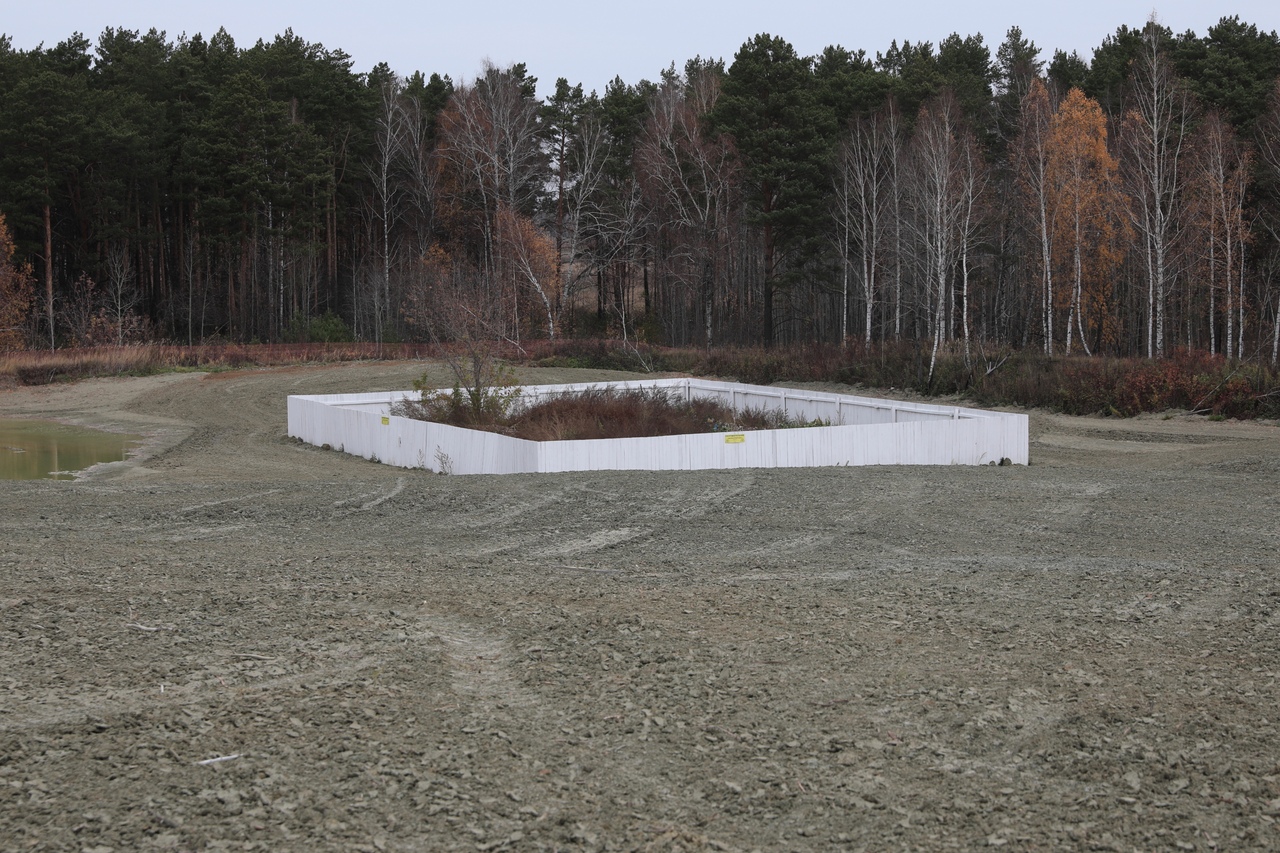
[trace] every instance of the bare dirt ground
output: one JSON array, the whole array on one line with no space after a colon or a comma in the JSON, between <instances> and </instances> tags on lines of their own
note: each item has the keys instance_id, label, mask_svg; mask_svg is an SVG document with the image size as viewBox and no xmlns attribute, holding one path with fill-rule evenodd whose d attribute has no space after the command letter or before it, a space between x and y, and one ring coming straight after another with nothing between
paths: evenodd
<instances>
[{"instance_id":1,"label":"bare dirt ground","mask_svg":"<svg viewBox=\"0 0 1280 853\"><path fill-rule=\"evenodd\" d=\"M897 468L449 477L388 468L286 439L285 395L408 387L423 365L400 363L163 376L0 392L0 414L46 416L149 434L143 455L77 482L0 483L0 850L804 850L969 849L1236 850L1280 847L1280 521L1280 428L1183 416L1112 420L1032 414L1032 467ZM520 371L533 382L603 378L581 371Z\"/></svg>"}]
</instances>

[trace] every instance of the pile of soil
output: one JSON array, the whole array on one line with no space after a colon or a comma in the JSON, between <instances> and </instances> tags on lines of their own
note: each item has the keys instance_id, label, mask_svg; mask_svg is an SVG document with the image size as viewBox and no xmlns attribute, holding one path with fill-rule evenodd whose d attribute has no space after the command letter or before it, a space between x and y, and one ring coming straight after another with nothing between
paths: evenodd
<instances>
[{"instance_id":1,"label":"pile of soil","mask_svg":"<svg viewBox=\"0 0 1280 853\"><path fill-rule=\"evenodd\" d=\"M407 389L423 364L366 364L110 380L0 392L0 410L150 434L148 455L77 482L19 482L0 485L0 845L4 850L515 850L1144 849L1273 849L1280 845L1280 579L1277 575L1280 430L1178 415L1119 421L1031 413L1033 466L797 469L451 477L391 468L294 442L285 436L285 395ZM522 382L602 381L606 373L525 370Z\"/></svg>"}]
</instances>

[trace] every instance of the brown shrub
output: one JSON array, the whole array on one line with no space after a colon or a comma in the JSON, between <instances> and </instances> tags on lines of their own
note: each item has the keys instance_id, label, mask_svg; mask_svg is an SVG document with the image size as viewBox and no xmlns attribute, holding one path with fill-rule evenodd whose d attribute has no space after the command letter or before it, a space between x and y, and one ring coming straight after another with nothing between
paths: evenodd
<instances>
[{"instance_id":1,"label":"brown shrub","mask_svg":"<svg viewBox=\"0 0 1280 853\"><path fill-rule=\"evenodd\" d=\"M560 395L524 406L495 407L478 416L446 391L422 402L398 405L393 411L404 416L502 433L523 439L539 441L607 439L780 428L810 425L791 421L778 411L749 410L736 413L728 406L708 398L680 399L664 389L632 389L620 390L600 387Z\"/></svg>"}]
</instances>

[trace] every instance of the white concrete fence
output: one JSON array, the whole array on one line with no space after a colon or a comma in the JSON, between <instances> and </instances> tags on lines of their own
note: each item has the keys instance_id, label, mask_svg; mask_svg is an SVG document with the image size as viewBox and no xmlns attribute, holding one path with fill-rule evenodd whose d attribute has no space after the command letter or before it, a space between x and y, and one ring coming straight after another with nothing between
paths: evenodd
<instances>
[{"instance_id":1,"label":"white concrete fence","mask_svg":"<svg viewBox=\"0 0 1280 853\"><path fill-rule=\"evenodd\" d=\"M586 389L664 389L686 399L701 397L719 400L737 411L752 409L780 410L792 420L828 422L831 426L638 438L538 442L391 415L392 405L404 399L418 399L417 391L288 397L288 433L304 441L395 466L458 474L498 474L600 470L694 470L698 469L891 465L984 465L1007 459L1023 466L1029 462L1029 436L1027 415L764 386L683 378L569 385L525 386L519 389L525 403Z\"/></svg>"}]
</instances>

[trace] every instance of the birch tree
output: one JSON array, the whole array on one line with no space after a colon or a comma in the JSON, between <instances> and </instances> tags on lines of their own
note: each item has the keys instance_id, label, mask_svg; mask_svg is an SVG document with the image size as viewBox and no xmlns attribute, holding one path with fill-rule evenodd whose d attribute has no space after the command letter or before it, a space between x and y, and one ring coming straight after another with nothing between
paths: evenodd
<instances>
[{"instance_id":1,"label":"birch tree","mask_svg":"<svg viewBox=\"0 0 1280 853\"><path fill-rule=\"evenodd\" d=\"M1033 80L1022 102L1018 136L1016 146L1017 184L1025 205L1033 212L1036 268L1039 274L1038 299L1041 309L1041 331L1045 355L1053 355L1055 339L1054 316L1055 298L1053 272L1053 220L1055 215L1049 183L1049 138L1053 114L1047 89L1039 78Z\"/></svg>"},{"instance_id":2,"label":"birch tree","mask_svg":"<svg viewBox=\"0 0 1280 853\"><path fill-rule=\"evenodd\" d=\"M1273 186L1280 187L1280 79L1273 86L1266 110L1259 122L1257 130L1258 153L1261 169ZM1280 363L1280 291L1277 291L1273 314L1271 357L1272 364ZM1272 210L1270 217L1260 218L1272 238L1273 244L1280 244L1280 222L1275 218L1280 211ZM1279 251L1273 247L1273 253Z\"/></svg>"},{"instance_id":3,"label":"birch tree","mask_svg":"<svg viewBox=\"0 0 1280 853\"><path fill-rule=\"evenodd\" d=\"M1217 352L1217 291L1222 290L1225 331L1222 352L1229 357L1243 358L1244 352L1245 303L1243 265L1248 232L1245 223L1245 198L1252 166L1252 154L1241 143L1234 131L1217 111L1212 111L1205 118L1197 132L1194 166L1199 209L1207 267L1208 319L1211 352Z\"/></svg>"},{"instance_id":4,"label":"birch tree","mask_svg":"<svg viewBox=\"0 0 1280 853\"><path fill-rule=\"evenodd\" d=\"M1189 94L1174 72L1170 61L1159 44L1160 29L1153 18L1144 29L1141 50L1133 65L1130 81L1131 98L1122 133L1123 156L1122 165L1131 201L1131 221L1142 247L1146 282L1146 356L1163 357L1166 351L1166 310L1176 271L1176 252L1181 234L1184 181L1184 149L1193 112Z\"/></svg>"},{"instance_id":5,"label":"birch tree","mask_svg":"<svg viewBox=\"0 0 1280 853\"><path fill-rule=\"evenodd\" d=\"M437 198L439 190L439 167L433 132L435 117L421 95L406 94L401 100L402 122L402 134L400 144L403 175L403 193L416 257L423 257L434 239Z\"/></svg>"},{"instance_id":6,"label":"birch tree","mask_svg":"<svg viewBox=\"0 0 1280 853\"><path fill-rule=\"evenodd\" d=\"M970 131L963 130L959 142L958 172L959 196L957 203L959 210L958 234L961 293L961 317L963 350L966 367L971 364L970 319L971 289L971 271L973 255L982 238L983 207L989 180L989 171L983 159L976 140Z\"/></svg>"},{"instance_id":7,"label":"birch tree","mask_svg":"<svg viewBox=\"0 0 1280 853\"><path fill-rule=\"evenodd\" d=\"M679 232L677 243L692 269L691 283L701 303L704 343L709 349L714 343L715 297L719 248L729 221L732 196L739 172L731 144L723 136L703 133L702 119L714 106L720 94L720 76L714 69L704 69L683 80L669 75L653 97L650 115L637 150L636 165L647 198L669 229Z\"/></svg>"},{"instance_id":8,"label":"birch tree","mask_svg":"<svg viewBox=\"0 0 1280 853\"><path fill-rule=\"evenodd\" d=\"M890 219L891 258L893 281L893 336L895 341L901 339L903 314L903 289L905 248L904 243L904 202L905 184L903 171L906 154L904 149L902 116L895 101L891 96L884 109L885 129L889 142L887 150L888 160L887 166L888 212Z\"/></svg>"},{"instance_id":9,"label":"birch tree","mask_svg":"<svg viewBox=\"0 0 1280 853\"><path fill-rule=\"evenodd\" d=\"M391 271L398 233L396 228L400 213L398 201L402 186L397 173L397 165L400 154L403 118L398 100L403 85L399 78L388 71L379 82L379 109L375 120L374 155L366 167L371 188L369 219L371 232L374 236L377 255L376 281L371 296L374 340L381 345L390 315L392 302Z\"/></svg>"},{"instance_id":10,"label":"birch tree","mask_svg":"<svg viewBox=\"0 0 1280 853\"><path fill-rule=\"evenodd\" d=\"M917 243L921 251L927 316L932 337L929 377L932 378L941 342L952 337L949 325L952 275L964 221L964 196L961 164L962 148L959 111L954 98L946 92L921 107L912 144L913 197L916 214Z\"/></svg>"},{"instance_id":11,"label":"birch tree","mask_svg":"<svg viewBox=\"0 0 1280 853\"><path fill-rule=\"evenodd\" d=\"M109 248L106 263L108 275L108 287L104 297L105 312L114 331L116 346L122 346L138 324L138 317L133 311L140 300L134 287L135 273L131 257L127 247L119 245Z\"/></svg>"},{"instance_id":12,"label":"birch tree","mask_svg":"<svg viewBox=\"0 0 1280 853\"><path fill-rule=\"evenodd\" d=\"M858 261L858 278L862 288L864 342L869 345L872 341L873 315L878 293L877 276L883 262L883 234L890 191L892 149L896 142L891 131L891 119L886 112L853 118L838 148L833 183L836 222L839 237L842 274L840 337L843 345L850 339L848 324L850 312L850 258L856 250Z\"/></svg>"},{"instance_id":13,"label":"birch tree","mask_svg":"<svg viewBox=\"0 0 1280 853\"><path fill-rule=\"evenodd\" d=\"M458 86L440 120L440 153L456 174L452 187L458 204L473 207L479 216L482 234L481 261L489 270L495 266L494 243L496 217L500 204L519 212L528 213L542 190L545 162L539 136L539 107L526 83L521 65L503 71L487 64L480 79L470 86Z\"/></svg>"},{"instance_id":14,"label":"birch tree","mask_svg":"<svg viewBox=\"0 0 1280 853\"><path fill-rule=\"evenodd\" d=\"M496 223L496 235L501 254L518 282L528 287L538 298L546 317L546 329L548 340L556 337L556 306L560 301L558 290L559 275L556 268L558 254L553 243L545 234L541 233L530 219L503 205L499 208Z\"/></svg>"},{"instance_id":15,"label":"birch tree","mask_svg":"<svg viewBox=\"0 0 1280 853\"><path fill-rule=\"evenodd\" d=\"M503 70L488 65L473 86L458 86L440 120L440 153L451 174L449 184L454 211L463 220L455 223L466 230L468 221L476 234L472 249L481 271L480 280L505 292L500 298L509 300L512 331L517 336L520 322L519 284L532 285L518 258L505 257L502 250L515 244L499 239L499 215L531 215L545 188L546 158L540 141L539 110L531 80L526 77L522 64ZM548 296L532 288L541 301Z\"/></svg>"}]
</instances>

